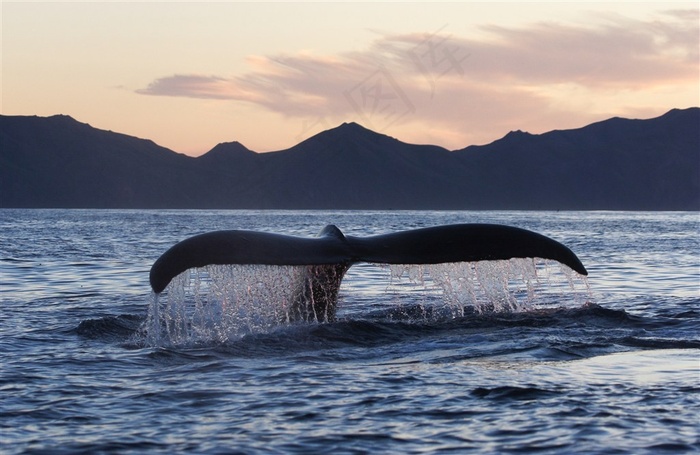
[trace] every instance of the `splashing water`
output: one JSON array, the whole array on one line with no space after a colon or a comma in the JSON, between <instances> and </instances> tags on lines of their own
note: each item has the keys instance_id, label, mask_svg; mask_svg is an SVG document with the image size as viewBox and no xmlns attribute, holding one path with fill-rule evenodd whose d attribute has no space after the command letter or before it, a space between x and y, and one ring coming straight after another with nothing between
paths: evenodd
<instances>
[{"instance_id":1,"label":"splashing water","mask_svg":"<svg viewBox=\"0 0 700 455\"><path fill-rule=\"evenodd\" d=\"M526 311L554 306L562 306L562 297L579 307L590 298L590 290L587 278L574 272L568 267L557 262L530 258L514 258L507 260L432 264L388 265L391 276L390 291L396 293L416 292L439 297L437 306L438 314L453 317L463 317L467 308L477 313L496 312Z\"/></svg>"},{"instance_id":2,"label":"splashing water","mask_svg":"<svg viewBox=\"0 0 700 455\"><path fill-rule=\"evenodd\" d=\"M146 343L152 346L190 345L227 342L238 339L248 334L268 332L276 327L293 323L295 319L292 313L310 269L306 266L240 265L211 265L206 267L190 269L175 277L162 294L152 294L148 317L141 331ZM562 297L579 305L590 293L587 280L560 263L536 259L512 259L508 260L414 265L377 265L388 270L390 277L387 292L398 296L398 306L407 301L425 306L430 305L435 309L431 314L449 318L464 317L467 309L476 313L524 311L555 305L561 306ZM582 281L586 291L579 291L576 281Z\"/></svg>"},{"instance_id":3,"label":"splashing water","mask_svg":"<svg viewBox=\"0 0 700 455\"><path fill-rule=\"evenodd\" d=\"M210 265L205 267L190 269L175 277L161 295L153 294L145 327L147 343L154 346L191 344L215 342L224 343L251 333L265 332L276 326L290 322L292 304L305 277L306 266L232 265Z\"/></svg>"}]
</instances>

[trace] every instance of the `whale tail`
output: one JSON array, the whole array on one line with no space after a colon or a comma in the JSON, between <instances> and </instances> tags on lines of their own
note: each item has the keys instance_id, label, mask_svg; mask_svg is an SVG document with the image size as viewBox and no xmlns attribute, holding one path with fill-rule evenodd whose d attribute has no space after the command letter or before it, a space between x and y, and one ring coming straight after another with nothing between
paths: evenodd
<instances>
[{"instance_id":1,"label":"whale tail","mask_svg":"<svg viewBox=\"0 0 700 455\"><path fill-rule=\"evenodd\" d=\"M435 264L453 262L469 262L518 258L542 258L560 262L580 274L587 275L587 271L577 256L566 246L546 236L516 227L488 224L458 224L417 229L367 237L346 236L334 225L327 225L316 238L304 238L254 231L234 230L210 232L185 239L172 247L156 260L150 271L150 284L156 294L161 293L174 277L188 269L218 264L260 264L290 266L308 266L304 280L298 287L292 310L293 319L302 320L333 320L339 287L345 273L354 263L363 262L391 264Z\"/></svg>"}]
</instances>

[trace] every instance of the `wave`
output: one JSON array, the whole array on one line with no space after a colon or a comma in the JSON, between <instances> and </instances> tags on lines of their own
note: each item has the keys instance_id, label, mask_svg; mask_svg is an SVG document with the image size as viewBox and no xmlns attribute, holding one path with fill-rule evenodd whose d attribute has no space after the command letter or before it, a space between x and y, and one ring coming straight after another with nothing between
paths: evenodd
<instances>
[{"instance_id":1,"label":"wave","mask_svg":"<svg viewBox=\"0 0 700 455\"><path fill-rule=\"evenodd\" d=\"M500 386L491 388L479 387L475 389L471 392L471 395L476 397L497 400L505 400L509 401L516 400L535 400L543 398L548 398L563 393L558 391L544 389L533 386L529 387L505 386Z\"/></svg>"},{"instance_id":2,"label":"wave","mask_svg":"<svg viewBox=\"0 0 700 455\"><path fill-rule=\"evenodd\" d=\"M698 322L692 311L682 311L659 318L651 318L632 315L623 310L606 308L596 304L589 303L577 308L548 309L519 312L472 313L461 317L453 317L412 306L371 312L360 316L329 323L300 323L278 326L266 332L254 333L231 339L192 338L181 343L158 346L155 352L184 357L217 355L251 358L277 356L332 356L337 360L345 356L361 356L364 351L402 345L408 350L429 351L437 344L453 350L444 361L466 358L505 356L512 359L563 360L589 357L632 349L677 349L700 348L700 341L697 337ZM73 331L80 337L111 343L118 343L130 350L150 347L143 328L147 318L143 315L125 314L82 321ZM441 361L437 354L432 361Z\"/></svg>"},{"instance_id":3,"label":"wave","mask_svg":"<svg viewBox=\"0 0 700 455\"><path fill-rule=\"evenodd\" d=\"M74 333L84 338L108 341L122 341L133 337L137 332L144 320L144 316L129 314L123 314L125 315L109 316L81 321L77 327L73 330Z\"/></svg>"}]
</instances>

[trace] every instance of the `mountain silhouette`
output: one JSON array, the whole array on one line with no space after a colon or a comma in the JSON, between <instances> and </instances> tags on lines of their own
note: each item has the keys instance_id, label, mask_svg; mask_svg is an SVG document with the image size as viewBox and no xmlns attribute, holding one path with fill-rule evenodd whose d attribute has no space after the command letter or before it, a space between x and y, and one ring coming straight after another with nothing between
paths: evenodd
<instances>
[{"instance_id":1,"label":"mountain silhouette","mask_svg":"<svg viewBox=\"0 0 700 455\"><path fill-rule=\"evenodd\" d=\"M553 131L539 135L515 130L490 144L451 151L438 146L409 144L349 122L320 133L288 149L259 154L236 142L221 143L199 158L179 154L149 141L95 128L66 116L0 116L0 207L169 208L330 209L533 209L700 210L700 108L674 109L659 118L641 120L614 118L576 129Z\"/></svg>"}]
</instances>

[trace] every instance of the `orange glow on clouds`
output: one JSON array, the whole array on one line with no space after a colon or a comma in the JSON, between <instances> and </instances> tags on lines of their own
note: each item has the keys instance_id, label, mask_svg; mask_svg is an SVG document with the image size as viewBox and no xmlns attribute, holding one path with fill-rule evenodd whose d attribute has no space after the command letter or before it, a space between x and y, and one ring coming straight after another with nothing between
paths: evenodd
<instances>
[{"instance_id":1,"label":"orange glow on clouds","mask_svg":"<svg viewBox=\"0 0 700 455\"><path fill-rule=\"evenodd\" d=\"M697 92L698 70L698 16L687 12L669 12L653 23L620 19L589 27L539 23L519 28L487 27L489 38L475 39L446 34L383 35L364 51L330 56L318 56L306 53L250 59L252 71L226 78L179 75L159 78L138 93L152 95L223 99L250 102L287 117L316 121L320 126L336 124L346 119L354 119L377 131L396 132L402 139L423 142L420 130L443 131L438 143L454 148L493 140L511 129L526 129L542 132L550 128L573 127L620 113L658 115L656 90L673 85L687 92L689 103ZM599 100L618 100L615 112Z\"/></svg>"},{"instance_id":2,"label":"orange glow on clouds","mask_svg":"<svg viewBox=\"0 0 700 455\"><path fill-rule=\"evenodd\" d=\"M93 6L71 5L70 27L56 14L33 28L34 48L20 38L32 24L24 26L12 20L20 6L4 7L3 113L48 115L63 113L100 127L148 138L177 151L201 155L218 142L238 140L255 151L282 149L347 120L409 142L438 144L451 149L490 142L517 128L534 133L580 126L614 116L644 118L700 104L699 13L698 5L686 3L644 15L633 13L639 4L617 5L616 12L598 11L585 17L585 23L560 19L553 11L575 13L583 4L501 5L501 11L513 8L529 18L519 21L504 11L471 26L460 26L469 15L446 14L440 23L439 8L477 13L486 6L453 5L431 6L427 4L303 5L305 28L294 27L282 12L276 20L251 4L216 6L237 14L222 18L202 15L204 10L193 4ZM40 41L42 30L53 30L55 41L92 22L97 43L89 47L69 47L84 41L85 31L78 30L74 41L48 52L49 34ZM156 45L158 28L151 19L171 10L174 27ZM139 22L134 12L142 12L143 29L118 34L123 21ZM314 33L329 40L295 47L291 41ZM347 17L326 15L328 24L310 17L332 8L341 9ZM75 19L75 12L102 13L105 7L114 11L112 24L108 15ZM356 30L347 24L365 24L377 31ZM207 41L196 41L210 30L216 30ZM540 7L542 20L531 20ZM187 26L201 28L189 36ZM223 36L242 31L227 42ZM422 15L434 20L421 25ZM334 29L342 30L343 36L332 36ZM377 8L395 13L382 16Z\"/></svg>"}]
</instances>

